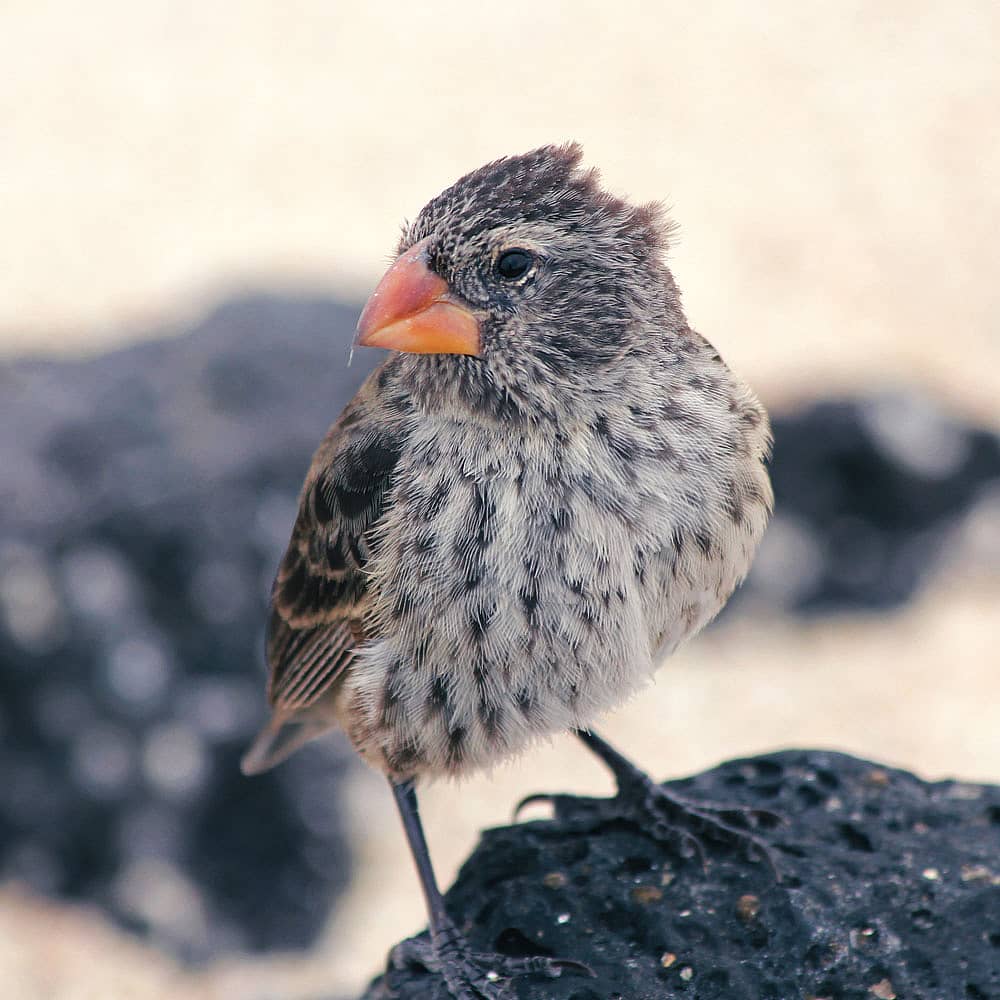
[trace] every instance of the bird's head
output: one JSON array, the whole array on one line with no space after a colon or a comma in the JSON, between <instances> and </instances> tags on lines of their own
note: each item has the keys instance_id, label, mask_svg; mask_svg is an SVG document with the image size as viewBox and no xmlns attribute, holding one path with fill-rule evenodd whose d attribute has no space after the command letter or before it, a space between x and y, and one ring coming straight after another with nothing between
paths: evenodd
<instances>
[{"instance_id":1,"label":"bird's head","mask_svg":"<svg viewBox=\"0 0 1000 1000\"><path fill-rule=\"evenodd\" d=\"M662 258L671 231L657 205L634 206L601 190L596 171L581 169L579 145L547 147L495 161L468 174L430 201L403 234L397 258L369 300L359 322L357 343L428 356L424 364L440 374L455 373L467 387L498 391L511 401L534 395L531 388L586 390L626 357L645 354L652 338L683 322L677 291Z\"/></svg>"}]
</instances>

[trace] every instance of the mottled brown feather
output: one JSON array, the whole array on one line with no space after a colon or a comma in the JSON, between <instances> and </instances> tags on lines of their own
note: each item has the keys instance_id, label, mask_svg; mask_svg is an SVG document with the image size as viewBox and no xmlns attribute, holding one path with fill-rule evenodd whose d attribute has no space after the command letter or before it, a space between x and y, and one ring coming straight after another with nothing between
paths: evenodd
<instances>
[{"instance_id":1,"label":"mottled brown feather","mask_svg":"<svg viewBox=\"0 0 1000 1000\"><path fill-rule=\"evenodd\" d=\"M326 695L349 667L357 647L367 638L364 619L368 597L364 567L374 544L368 533L379 518L404 435L399 425L385 424L376 435L370 432L371 422L362 420L373 400L370 379L330 430L318 451L304 483L292 536L273 585L265 651L270 669L269 700L278 715L306 709Z\"/></svg>"}]
</instances>

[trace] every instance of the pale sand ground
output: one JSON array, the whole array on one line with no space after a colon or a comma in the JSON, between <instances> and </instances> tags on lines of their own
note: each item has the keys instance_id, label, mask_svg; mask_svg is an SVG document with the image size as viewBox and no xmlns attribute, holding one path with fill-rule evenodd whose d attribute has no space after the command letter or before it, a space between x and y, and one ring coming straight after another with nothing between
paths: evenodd
<instances>
[{"instance_id":1,"label":"pale sand ground","mask_svg":"<svg viewBox=\"0 0 1000 1000\"><path fill-rule=\"evenodd\" d=\"M203 3L99 1L84 5L8 0L0 11L0 352L90 353L248 287L322 290L360 298L378 276L401 219L461 172L495 156L554 140L578 138L616 191L670 201L682 235L672 259L692 319L773 404L833 391L901 383L926 387L982 421L1000 422L1000 305L996 245L1000 219L1000 60L1000 6L994 3L770 4L614 4L552 4L501 11L494 4ZM1000 779L1000 670L994 625L1000 590L994 559L980 575L946 575L920 602L896 615L795 624L742 621L711 634L678 655L649 694L609 719L605 731L658 774L682 775L733 755L792 745L832 746L912 768L927 776ZM0 981L17 998L150 997L286 997L354 990L379 966L389 943L423 924L419 895L392 807L376 776L362 775L351 795L360 851L357 881L316 953L187 972L106 926L92 911L71 911L25 898L12 886L0 892ZM433 787L424 799L427 826L443 881L449 880L482 825L504 821L521 794L543 788L608 789L599 767L566 738L522 761L458 787Z\"/></svg>"}]
</instances>

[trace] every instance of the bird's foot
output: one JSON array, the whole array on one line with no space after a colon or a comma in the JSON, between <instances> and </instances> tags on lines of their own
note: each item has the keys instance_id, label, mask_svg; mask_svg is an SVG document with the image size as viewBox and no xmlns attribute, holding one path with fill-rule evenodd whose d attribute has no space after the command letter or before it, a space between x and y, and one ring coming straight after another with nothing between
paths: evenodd
<instances>
[{"instance_id":1,"label":"bird's foot","mask_svg":"<svg viewBox=\"0 0 1000 1000\"><path fill-rule=\"evenodd\" d=\"M575 797L570 795L541 793L526 797L515 808L515 818L526 805L539 802L551 803L556 818L581 831L589 831L607 823L618 821L632 824L656 840L676 847L684 858L696 856L707 868L707 840L727 847L744 850L751 859L763 858L779 882L781 878L772 848L755 832L762 825L773 826L782 822L782 818L769 810L737 805L710 805L685 801L655 782L636 767L633 773L618 776L618 794L609 799Z\"/></svg>"},{"instance_id":2,"label":"bird's foot","mask_svg":"<svg viewBox=\"0 0 1000 1000\"><path fill-rule=\"evenodd\" d=\"M516 976L533 975L555 978L566 972L589 976L595 975L588 966L576 961L542 956L516 957L473 951L457 927L449 920L436 930L432 938L420 936L405 940L394 948L390 957L391 965L398 969L420 966L441 976L454 1000L509 1000L514 995L507 988L507 981Z\"/></svg>"}]
</instances>

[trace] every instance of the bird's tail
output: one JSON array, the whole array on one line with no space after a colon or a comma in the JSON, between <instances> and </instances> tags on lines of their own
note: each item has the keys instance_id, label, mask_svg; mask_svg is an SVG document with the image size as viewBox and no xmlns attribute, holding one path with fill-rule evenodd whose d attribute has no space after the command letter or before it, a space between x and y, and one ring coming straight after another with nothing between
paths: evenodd
<instances>
[{"instance_id":1,"label":"bird's tail","mask_svg":"<svg viewBox=\"0 0 1000 1000\"><path fill-rule=\"evenodd\" d=\"M247 776L259 774L272 768L284 760L306 743L320 736L334 728L331 722L319 717L298 716L279 713L275 714L257 736L241 761L241 771Z\"/></svg>"}]
</instances>

